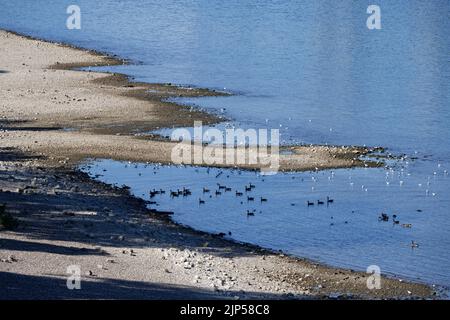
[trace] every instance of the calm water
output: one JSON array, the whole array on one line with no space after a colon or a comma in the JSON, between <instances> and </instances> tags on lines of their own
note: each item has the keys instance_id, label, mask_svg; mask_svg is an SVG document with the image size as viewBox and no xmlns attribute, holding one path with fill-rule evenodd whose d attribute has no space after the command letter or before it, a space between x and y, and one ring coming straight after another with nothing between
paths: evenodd
<instances>
[{"instance_id":1,"label":"calm water","mask_svg":"<svg viewBox=\"0 0 450 320\"><path fill-rule=\"evenodd\" d=\"M384 269L450 285L450 254L448 249L450 202L449 183L443 171L450 169L450 0L420 1L380 0L375 2L381 7L382 30L372 31L366 28L366 8L373 1L237 1L203 1L199 0L137 1L133 0L76 1L82 12L82 30L73 31L65 29L66 7L74 1L0 0L0 28L5 28L48 39L68 42L81 46L110 52L133 60L137 64L107 69L130 74L138 80L153 82L167 82L223 89L238 93L234 97L187 100L182 101L222 112L240 126L280 128L283 142L381 145L398 154L402 153L419 158L405 169L409 174L402 187L386 187L385 170L337 171L334 184L319 181L322 198L330 190L342 199L318 216L349 214L350 207L360 210L361 214L342 226L337 222L332 229L309 223L314 210L299 214L297 208L273 202L266 203L277 214L258 216L251 220L233 220L233 235L239 239L290 250L294 253L341 265L354 264L360 267L367 265L373 254ZM207 218L210 211L196 206L179 206L169 201L179 221L204 229L210 229ZM376 217L380 210L398 211L408 215L406 219L415 222L411 231L378 223ZM192 179L192 169L172 169L163 169L147 184L182 184L181 179ZM260 187L266 193L294 199L296 187L284 174L270 179L279 180L278 190L270 183ZM344 187L351 172L360 184L371 185L366 196L356 195ZM261 233L248 231L253 223L266 230L264 239L257 238ZM137 180L128 179L118 170L115 176L139 189ZM421 244L419 250L411 251L407 244L412 238ZM424 199L426 188L437 195ZM214 216L219 230L225 230L218 217ZM421 215L415 213L416 207L427 207ZM238 210L217 215L237 214L242 219ZM176 178L170 176L171 170L177 170ZM207 184L208 176L199 180Z\"/></svg>"},{"instance_id":2,"label":"calm water","mask_svg":"<svg viewBox=\"0 0 450 320\"><path fill-rule=\"evenodd\" d=\"M100 160L81 168L103 182L130 186L133 194L155 202L149 206L162 211L174 211L174 219L179 222L207 232L231 234L230 238L252 243L331 264L364 270L370 265L378 265L384 273L393 274L441 285L450 285L449 265L450 227L449 211L441 209L449 207L448 194L450 178L441 167L436 167L436 175L428 176L413 173L424 166L422 162L413 163L403 162L389 169L362 169L325 171L316 173L288 173L271 176L261 176L254 172L187 167L163 166L125 163L108 160ZM168 191L189 188L192 192L192 196L172 198ZM163 188L167 193L150 198L149 190ZM233 189L216 196L217 183ZM381 211L390 214L389 222L378 221ZM317 200L326 201L327 195L335 201L327 205L318 205ZM250 192L246 193L244 188L251 183L256 187ZM392 222L392 214L397 214L398 225ZM418 248L410 248L411 240L419 244ZM306 201L313 201L316 205L308 207ZM203 187L210 189L212 193L203 193ZM254 216L247 216L247 210L254 212ZM242 192L244 196L236 196L236 191ZM247 196L253 197L255 201L248 201ZM262 196L268 202L260 202ZM199 198L206 202L200 205ZM411 228L403 226L410 224Z\"/></svg>"}]
</instances>

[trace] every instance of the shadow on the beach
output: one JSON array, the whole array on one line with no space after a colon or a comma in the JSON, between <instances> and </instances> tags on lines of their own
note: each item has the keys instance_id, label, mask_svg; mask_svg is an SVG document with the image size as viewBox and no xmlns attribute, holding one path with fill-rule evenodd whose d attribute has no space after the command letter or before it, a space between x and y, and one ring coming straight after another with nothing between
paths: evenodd
<instances>
[{"instance_id":1,"label":"shadow on the beach","mask_svg":"<svg viewBox=\"0 0 450 320\"><path fill-rule=\"evenodd\" d=\"M0 74L4 74L8 73L8 71L2 70L0 70Z\"/></svg>"},{"instance_id":2,"label":"shadow on the beach","mask_svg":"<svg viewBox=\"0 0 450 320\"><path fill-rule=\"evenodd\" d=\"M30 241L26 241L11 239L0 239L0 249L7 250L19 251L34 252L42 252L54 254L65 255L107 255L106 253L100 250L86 248L72 247L66 247L47 243L43 243Z\"/></svg>"},{"instance_id":3,"label":"shadow on the beach","mask_svg":"<svg viewBox=\"0 0 450 320\"><path fill-rule=\"evenodd\" d=\"M0 120L0 129L4 130L13 131L48 131L59 130L63 129L61 127L35 126L26 126L25 124L30 122L31 121L23 120Z\"/></svg>"},{"instance_id":4,"label":"shadow on the beach","mask_svg":"<svg viewBox=\"0 0 450 320\"><path fill-rule=\"evenodd\" d=\"M68 290L65 275L61 277L39 276L35 276L6 272L0 272L0 281L2 288L0 291L0 300L14 300L21 299L25 300L34 299L38 300L49 299L121 299L154 300L182 300L193 299L197 300L201 299L206 300L221 299L228 298L213 291L184 286L179 286L163 283L159 284L146 282L119 280L104 278L81 278L81 290ZM283 296L271 294L252 293L246 294L245 298L281 299ZM240 294L232 291L228 291L230 298Z\"/></svg>"},{"instance_id":5,"label":"shadow on the beach","mask_svg":"<svg viewBox=\"0 0 450 320\"><path fill-rule=\"evenodd\" d=\"M250 250L244 247L237 249L230 250L230 242L208 234L195 231L153 219L140 226L131 220L138 215L145 219L145 213L143 209L138 207L139 203L138 198L135 204L130 203L130 199L126 195L80 194L68 191L56 195L37 193L28 194L0 192L0 203L6 203L7 207L19 221L19 228L15 231L25 235L29 240L62 241L70 241L99 246L113 247L144 248L172 248L197 250L224 257L247 256ZM76 251L72 248L40 245L33 242L10 242L5 245L13 250L51 252L59 254L96 254L96 251ZM105 207L114 208L115 216L110 219L107 214L100 213ZM0 171L0 180L6 178L11 173ZM85 211L96 213L88 216L84 215ZM124 216L119 212L129 212Z\"/></svg>"}]
</instances>

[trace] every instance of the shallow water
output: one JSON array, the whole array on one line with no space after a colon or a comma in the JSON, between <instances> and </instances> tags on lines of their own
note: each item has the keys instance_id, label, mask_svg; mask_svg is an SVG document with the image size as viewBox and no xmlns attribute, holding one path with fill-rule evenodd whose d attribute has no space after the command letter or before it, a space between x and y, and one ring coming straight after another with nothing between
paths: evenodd
<instances>
[{"instance_id":1,"label":"shallow water","mask_svg":"<svg viewBox=\"0 0 450 320\"><path fill-rule=\"evenodd\" d=\"M26 0L14 1L0 0L0 28L11 29L31 35L113 53L132 60L137 64L99 69L126 73L141 81L183 84L229 90L238 94L224 98L182 99L183 103L194 104L223 114L233 120L232 125L247 128L280 128L283 143L318 143L384 146L396 154L404 153L419 160L408 166L402 187L395 181L387 187L384 169L337 170L334 180L323 179L331 172L319 173L318 197L329 193L337 198L336 204L325 209L315 207L305 210L302 206L309 193L301 189L312 182L296 185L287 175L272 176L273 182L263 184L257 188L273 199L264 206L268 212L247 220L241 213L239 205L231 205L225 214L208 201L203 208L186 206L191 200L161 202L161 206L176 211L176 219L199 229L222 231L229 223L235 238L289 251L338 265L353 265L363 268L373 261L385 270L449 285L450 254L448 247L450 202L449 183L442 170L450 170L450 35L450 1L406 1L378 0L382 15L382 30L370 31L365 26L369 1L268 1L134 0L76 1L82 12L82 30L66 30L66 7L74 1L57 0L43 1ZM174 187L193 178L192 168L162 168L144 185ZM117 164L103 163L119 183L128 183L142 192L144 178L136 179L134 171L111 172ZM400 219L413 223L413 228L407 230L389 223L378 223L377 216L382 211L399 213ZM367 192L347 189L349 171L359 183L369 187ZM208 175L194 173L198 183L208 183ZM412 251L408 244L412 240L419 242L421 248ZM293 207L287 204L297 197L301 205ZM331 214L337 221L333 227L328 226ZM423 208L423 213L415 213L416 208ZM396 170L392 179L400 179ZM237 176L233 183L242 184ZM360 214L350 215L351 209Z\"/></svg>"},{"instance_id":2,"label":"shallow water","mask_svg":"<svg viewBox=\"0 0 450 320\"><path fill-rule=\"evenodd\" d=\"M404 163L388 169L344 169L309 173L281 173L271 176L263 176L251 171L225 170L210 168L144 165L104 160L100 160L81 168L101 181L114 184L130 186L132 194L156 202L149 207L162 211L174 211L173 220L200 230L215 233L231 233L230 238L240 241L252 243L330 264L364 270L370 265L378 265L382 272L450 287L450 277L448 269L450 239L448 235L450 224L448 213L440 209L449 205L446 194L450 186L450 178L442 168L436 168L436 174L423 179L422 175L413 174L413 166L420 170L424 163ZM188 188L192 191L192 196L171 198L169 190ZM231 191L216 195L217 183L231 187ZM149 191L155 189L164 189L166 193L150 198ZM378 221L382 211L390 216L389 222ZM326 202L327 196L334 200L331 204L317 205L317 199ZM250 192L245 193L245 186L251 183L256 187ZM398 224L393 224L392 214L397 214ZM411 248L411 241L418 243L418 248ZM247 210L254 211L254 216L247 216ZM210 193L203 193L203 187L210 189ZM308 206L307 201L315 202L314 206ZM236 196L236 191L242 192L244 196ZM411 228L405 228L402 224L411 224ZM247 196L254 197L254 201L248 201ZM204 204L199 204L199 199L205 200ZM260 202L262 196L268 202Z\"/></svg>"}]
</instances>

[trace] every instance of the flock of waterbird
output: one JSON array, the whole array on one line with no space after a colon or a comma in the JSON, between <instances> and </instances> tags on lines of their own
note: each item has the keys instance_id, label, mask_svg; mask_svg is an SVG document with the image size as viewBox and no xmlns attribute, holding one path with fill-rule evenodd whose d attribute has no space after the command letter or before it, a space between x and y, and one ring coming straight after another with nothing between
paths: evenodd
<instances>
[{"instance_id":1,"label":"flock of waterbird","mask_svg":"<svg viewBox=\"0 0 450 320\"><path fill-rule=\"evenodd\" d=\"M240 199L240 204L246 204L254 207L242 212L248 217L252 217L257 214L257 210L253 204L258 202L262 204L269 201L268 197L256 196L253 191L256 189L256 185L251 182L242 186L242 188L233 188L221 183L217 182L214 187L208 187L204 186L197 192L193 192L191 189L184 187L174 190L154 189L150 190L148 194L150 198L149 205L158 205L154 198L159 195L169 194L170 198L173 200L180 197L184 198L193 196L193 194L200 194L198 201L199 206L205 205L208 201L226 194L233 195ZM412 224L408 223L401 223L396 213L390 216L382 211L378 218L379 222L386 222L391 221L395 225L399 225L405 228L412 228ZM307 200L305 204L308 208L314 206L329 206L336 201L328 196L325 199ZM393 174L394 171L391 167L386 173L386 186L390 186L391 183L388 180L388 176ZM215 176L216 180L227 172L225 170L217 169L218 171ZM419 244L412 240L410 244L412 248L418 248ZM334 176L334 171L330 171L331 175L327 178L331 181ZM436 193L431 193L427 187L426 194L436 196ZM402 178L399 182L400 187L404 185L404 181ZM153 171L155 175L160 166L156 166ZM403 168L399 172L399 178L404 174ZM368 191L367 187L363 185L361 187L363 191ZM317 183L317 178L312 176L312 181ZM443 170L444 175L448 176L448 170ZM425 185L430 186L430 177ZM207 173L210 174L210 168L207 168ZM350 185L353 189L353 183L351 180ZM423 211L417 208L418 213ZM433 175L436 176L437 172L433 172ZM423 185L419 183L419 189ZM314 185L310 189L314 191ZM291 203L292 207L297 204ZM139 167L135 165L136 170ZM145 165L146 168L151 165ZM229 178L229 174L225 177ZM296 179L293 175L292 179ZM345 221L346 225L349 222ZM240 175L242 173L238 171ZM264 178L261 180L264 182ZM334 225L332 222L330 225Z\"/></svg>"}]
</instances>

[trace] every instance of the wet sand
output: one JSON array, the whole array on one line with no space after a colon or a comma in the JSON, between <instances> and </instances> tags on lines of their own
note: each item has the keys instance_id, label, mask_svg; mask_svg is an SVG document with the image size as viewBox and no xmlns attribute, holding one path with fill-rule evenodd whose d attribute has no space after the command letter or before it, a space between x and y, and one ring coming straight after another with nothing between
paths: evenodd
<instances>
[{"instance_id":1,"label":"wet sand","mask_svg":"<svg viewBox=\"0 0 450 320\"><path fill-rule=\"evenodd\" d=\"M22 37L1 31L0 35L2 59L0 68L5 70L0 79L2 89L2 117L0 123L5 132L2 133L2 145L43 156L50 161L72 165L85 158L108 158L144 162L170 163L172 150L176 143L150 135L144 136L138 134L166 127L192 127L195 121L201 121L205 125L216 123L224 120L214 115L162 100L171 97L191 97L223 95L226 94L205 89L179 87L168 84L150 84L130 82L128 78L119 74L109 74L94 72L73 71L72 68L81 67L118 64L122 61L97 53ZM366 148L356 147L299 146L290 148L292 152L280 155L280 170L310 170L330 168L339 168L366 165L358 157L370 151ZM259 169L261 164L252 165L240 165L240 167ZM218 166L234 167L234 165L223 164Z\"/></svg>"},{"instance_id":2,"label":"wet sand","mask_svg":"<svg viewBox=\"0 0 450 320\"><path fill-rule=\"evenodd\" d=\"M119 189L93 181L74 168L78 163L87 158L101 158L145 162L170 163L171 151L175 144L160 137L135 135L164 127L190 127L196 119L210 125L222 120L214 115L163 101L167 97L221 95L225 93L195 88L182 88L167 84L132 83L123 75L71 70L75 67L123 63L118 59L89 51L32 39L0 30L0 190L0 203L5 203L7 212L19 220L19 227L14 231L0 230L0 281L6 289L1 291L0 298L159 298L163 299L196 298L259 298L350 297L361 298L432 297L433 289L424 285L383 278L381 290L368 290L366 286L367 274L323 266L309 261L289 257L250 246L241 245L176 225L169 220L151 214L144 202L129 195L126 189ZM353 147L298 146L280 157L281 170L311 170L369 165L358 159L369 149ZM75 292L65 288L66 267L73 264L80 265L83 271L83 281L88 289ZM248 169L258 169L258 166L243 166ZM42 295L42 288L46 288L46 295Z\"/></svg>"}]
</instances>

